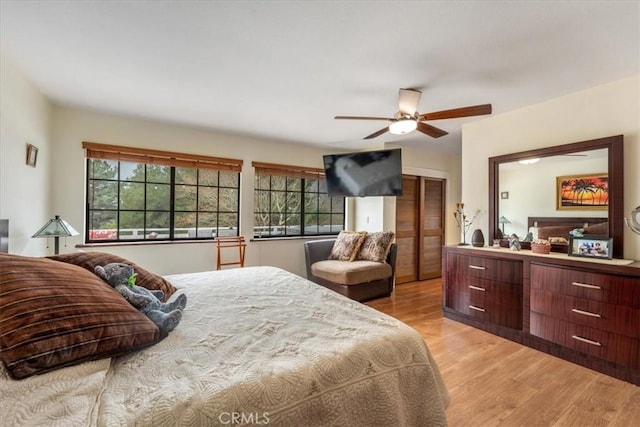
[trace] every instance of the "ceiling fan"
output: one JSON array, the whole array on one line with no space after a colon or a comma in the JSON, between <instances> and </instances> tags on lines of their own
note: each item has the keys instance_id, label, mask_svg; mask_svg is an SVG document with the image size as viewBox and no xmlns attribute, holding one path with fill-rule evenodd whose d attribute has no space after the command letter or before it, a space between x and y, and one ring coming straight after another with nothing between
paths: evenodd
<instances>
[{"instance_id":1,"label":"ceiling fan","mask_svg":"<svg viewBox=\"0 0 640 427\"><path fill-rule=\"evenodd\" d=\"M392 118L384 117L350 116L335 116L335 119L362 120L383 120L391 122L390 125L371 134L362 139L371 139L379 136L387 132L398 135L405 134L417 129L419 131L434 138L438 138L448 134L448 132L425 123L425 121L434 120L466 117L473 116L491 114L492 110L491 104L485 104L421 114L417 112L418 105L421 97L422 92L415 89L399 89L399 110Z\"/></svg>"}]
</instances>

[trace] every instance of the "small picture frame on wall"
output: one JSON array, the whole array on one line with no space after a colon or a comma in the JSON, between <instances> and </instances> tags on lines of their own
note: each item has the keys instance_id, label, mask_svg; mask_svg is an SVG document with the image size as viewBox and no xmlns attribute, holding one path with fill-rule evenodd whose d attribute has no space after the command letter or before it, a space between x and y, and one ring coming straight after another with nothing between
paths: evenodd
<instances>
[{"instance_id":1,"label":"small picture frame on wall","mask_svg":"<svg viewBox=\"0 0 640 427\"><path fill-rule=\"evenodd\" d=\"M38 148L35 146L31 144L27 144L26 164L33 167L36 167L38 152Z\"/></svg>"},{"instance_id":2,"label":"small picture frame on wall","mask_svg":"<svg viewBox=\"0 0 640 427\"><path fill-rule=\"evenodd\" d=\"M612 259L612 243L613 239L605 236L584 236L580 237L571 237L569 244L569 256L587 257L591 258Z\"/></svg>"}]
</instances>

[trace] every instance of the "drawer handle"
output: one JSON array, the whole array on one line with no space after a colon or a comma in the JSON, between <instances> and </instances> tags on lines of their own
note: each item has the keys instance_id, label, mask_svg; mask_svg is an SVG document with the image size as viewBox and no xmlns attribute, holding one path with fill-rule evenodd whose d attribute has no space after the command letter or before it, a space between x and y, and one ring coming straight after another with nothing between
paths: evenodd
<instances>
[{"instance_id":1,"label":"drawer handle","mask_svg":"<svg viewBox=\"0 0 640 427\"><path fill-rule=\"evenodd\" d=\"M481 291L485 292L483 291L487 290L484 288L471 285L467 286L471 289Z\"/></svg>"},{"instance_id":2,"label":"drawer handle","mask_svg":"<svg viewBox=\"0 0 640 427\"><path fill-rule=\"evenodd\" d=\"M577 309L573 308L575 309L572 309L572 312L579 314L588 316L593 317L599 318L603 317L599 314L581 310Z\"/></svg>"},{"instance_id":3,"label":"drawer handle","mask_svg":"<svg viewBox=\"0 0 640 427\"><path fill-rule=\"evenodd\" d=\"M483 312L487 311L485 309L471 305L469 305L469 308L477 311Z\"/></svg>"},{"instance_id":4,"label":"drawer handle","mask_svg":"<svg viewBox=\"0 0 640 427\"><path fill-rule=\"evenodd\" d=\"M591 289L596 289L600 290L603 289L599 286L593 285L577 282L572 282L573 287L574 286L586 288Z\"/></svg>"},{"instance_id":5,"label":"drawer handle","mask_svg":"<svg viewBox=\"0 0 640 427\"><path fill-rule=\"evenodd\" d=\"M469 268L479 270L486 270L486 267L474 265L469 265Z\"/></svg>"},{"instance_id":6,"label":"drawer handle","mask_svg":"<svg viewBox=\"0 0 640 427\"><path fill-rule=\"evenodd\" d=\"M587 343L593 345L598 346L602 346L600 342L595 341L575 335L572 335L572 338L579 341Z\"/></svg>"}]
</instances>

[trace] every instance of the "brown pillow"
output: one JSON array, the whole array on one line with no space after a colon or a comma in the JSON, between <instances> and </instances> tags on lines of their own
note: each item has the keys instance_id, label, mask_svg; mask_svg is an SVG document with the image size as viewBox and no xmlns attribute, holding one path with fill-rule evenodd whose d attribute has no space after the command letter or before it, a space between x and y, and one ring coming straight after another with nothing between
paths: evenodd
<instances>
[{"instance_id":1,"label":"brown pillow","mask_svg":"<svg viewBox=\"0 0 640 427\"><path fill-rule=\"evenodd\" d=\"M330 254L328 255L330 260L352 261L354 260L361 245L366 235L366 232L355 232L342 230L339 234L335 241Z\"/></svg>"},{"instance_id":2,"label":"brown pillow","mask_svg":"<svg viewBox=\"0 0 640 427\"><path fill-rule=\"evenodd\" d=\"M609 223L607 222L602 222L604 223L600 223L587 226L589 227L584 228L583 234L585 234L607 236L609 235Z\"/></svg>"},{"instance_id":3,"label":"brown pillow","mask_svg":"<svg viewBox=\"0 0 640 427\"><path fill-rule=\"evenodd\" d=\"M0 253L0 358L13 379L20 379L83 362L121 355L153 344L160 339L160 332L156 325L131 305L115 290L97 276L80 267L42 258L33 258Z\"/></svg>"},{"instance_id":4,"label":"brown pillow","mask_svg":"<svg viewBox=\"0 0 640 427\"><path fill-rule=\"evenodd\" d=\"M167 301L172 294L176 292L177 289L162 277L150 272L130 261L119 256L107 253L95 252L77 252L50 256L48 258L58 261L76 265L84 268L93 273L95 266L103 266L110 263L124 263L132 266L137 274L136 279L136 285L141 286L150 290L162 290L164 293L163 301Z\"/></svg>"},{"instance_id":5,"label":"brown pillow","mask_svg":"<svg viewBox=\"0 0 640 427\"><path fill-rule=\"evenodd\" d=\"M394 232L388 231L390 232L380 232L368 233L364 239L362 245L357 253L356 260L366 260L378 262L385 262L395 236Z\"/></svg>"}]
</instances>

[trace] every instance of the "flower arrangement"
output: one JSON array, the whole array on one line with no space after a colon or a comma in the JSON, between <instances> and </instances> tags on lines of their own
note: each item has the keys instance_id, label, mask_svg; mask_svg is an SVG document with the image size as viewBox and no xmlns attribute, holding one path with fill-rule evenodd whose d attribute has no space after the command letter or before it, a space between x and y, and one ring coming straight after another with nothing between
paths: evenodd
<instances>
[{"instance_id":1,"label":"flower arrangement","mask_svg":"<svg viewBox=\"0 0 640 427\"><path fill-rule=\"evenodd\" d=\"M533 253L542 254L550 254L551 244L548 240L543 239L536 239L531 242L531 248Z\"/></svg>"},{"instance_id":2,"label":"flower arrangement","mask_svg":"<svg viewBox=\"0 0 640 427\"><path fill-rule=\"evenodd\" d=\"M480 209L476 210L472 218L469 220L464 210L464 203L460 202L461 203L456 203L456 209L453 213L458 227L463 235L463 242L459 245L467 245L466 240L466 235L477 216L480 212Z\"/></svg>"}]
</instances>

